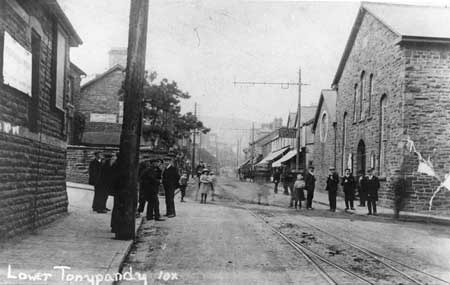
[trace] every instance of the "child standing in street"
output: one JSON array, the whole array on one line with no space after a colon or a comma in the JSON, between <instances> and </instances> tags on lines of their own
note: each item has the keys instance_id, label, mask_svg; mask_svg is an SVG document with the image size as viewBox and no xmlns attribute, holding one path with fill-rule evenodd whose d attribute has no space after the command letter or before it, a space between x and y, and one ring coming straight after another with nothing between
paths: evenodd
<instances>
[{"instance_id":1,"label":"child standing in street","mask_svg":"<svg viewBox=\"0 0 450 285\"><path fill-rule=\"evenodd\" d=\"M297 211L297 206L298 204L298 209L301 209L301 204L304 199L305 201L304 193L305 183L302 174L298 174L297 177L297 178L294 184L294 188L293 190L295 194L294 195L295 208Z\"/></svg>"},{"instance_id":2,"label":"child standing in street","mask_svg":"<svg viewBox=\"0 0 450 285\"><path fill-rule=\"evenodd\" d=\"M201 202L199 203L203 203L206 204L206 200L208 192L210 192L212 188L211 185L211 181L210 181L208 173L209 173L209 170L205 169L202 172L202 173L199 180L200 182L200 186Z\"/></svg>"},{"instance_id":3,"label":"child standing in street","mask_svg":"<svg viewBox=\"0 0 450 285\"><path fill-rule=\"evenodd\" d=\"M181 201L179 202L185 202L184 199L186 192L187 184L188 180L188 176L186 172L184 170L182 174L182 175L179 180L180 189L181 195Z\"/></svg>"}]
</instances>

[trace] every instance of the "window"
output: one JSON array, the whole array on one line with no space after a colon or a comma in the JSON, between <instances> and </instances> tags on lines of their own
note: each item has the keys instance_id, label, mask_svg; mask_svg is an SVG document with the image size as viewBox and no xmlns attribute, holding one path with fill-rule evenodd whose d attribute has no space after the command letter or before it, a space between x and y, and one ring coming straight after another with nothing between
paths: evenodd
<instances>
[{"instance_id":1,"label":"window","mask_svg":"<svg viewBox=\"0 0 450 285\"><path fill-rule=\"evenodd\" d=\"M320 124L320 140L321 142L325 142L327 137L328 127L328 117L326 112L323 112Z\"/></svg>"},{"instance_id":2,"label":"window","mask_svg":"<svg viewBox=\"0 0 450 285\"><path fill-rule=\"evenodd\" d=\"M342 130L342 152L341 156L342 164L342 173L344 176L345 168L345 160L346 154L345 156L346 139L347 141L346 132L346 128L347 112L345 112L343 117Z\"/></svg>"},{"instance_id":3,"label":"window","mask_svg":"<svg viewBox=\"0 0 450 285\"><path fill-rule=\"evenodd\" d=\"M365 71L362 71L360 79L360 83L359 106L359 120L364 119L364 114L363 110L365 97Z\"/></svg>"},{"instance_id":4,"label":"window","mask_svg":"<svg viewBox=\"0 0 450 285\"><path fill-rule=\"evenodd\" d=\"M373 74L370 74L369 79L369 85L368 102L368 113L370 117L371 115L371 106L373 90Z\"/></svg>"},{"instance_id":5,"label":"window","mask_svg":"<svg viewBox=\"0 0 450 285\"><path fill-rule=\"evenodd\" d=\"M34 132L38 131L39 111L40 87L40 70L41 38L33 28L31 36L32 60L32 69L31 92L31 98L28 110L28 117L29 129Z\"/></svg>"},{"instance_id":6,"label":"window","mask_svg":"<svg viewBox=\"0 0 450 285\"><path fill-rule=\"evenodd\" d=\"M379 175L381 176L385 176L385 156L386 140L387 142L386 135L386 116L387 102L387 98L386 94L383 94L383 95L380 102L380 107L379 128L379 166L378 164L379 170Z\"/></svg>"},{"instance_id":7,"label":"window","mask_svg":"<svg viewBox=\"0 0 450 285\"><path fill-rule=\"evenodd\" d=\"M70 76L67 82L67 103L73 105L74 97L74 88L75 84L74 81L75 81L74 77Z\"/></svg>"},{"instance_id":8,"label":"window","mask_svg":"<svg viewBox=\"0 0 450 285\"><path fill-rule=\"evenodd\" d=\"M349 153L347 163L347 168L350 169L350 172L353 173L353 154L351 153Z\"/></svg>"},{"instance_id":9,"label":"window","mask_svg":"<svg viewBox=\"0 0 450 285\"><path fill-rule=\"evenodd\" d=\"M358 86L359 85L355 84L354 89L354 99L353 114L353 121L356 122L356 112L357 110L356 111L357 92Z\"/></svg>"},{"instance_id":10,"label":"window","mask_svg":"<svg viewBox=\"0 0 450 285\"><path fill-rule=\"evenodd\" d=\"M369 160L370 158L370 168L375 169L377 168L375 168L376 166L376 156L374 152L371 152L370 156Z\"/></svg>"},{"instance_id":11,"label":"window","mask_svg":"<svg viewBox=\"0 0 450 285\"><path fill-rule=\"evenodd\" d=\"M54 80L55 78L54 87L54 105L58 110L64 111L64 88L65 79L66 73L65 75L66 53L66 39L60 30L55 26L53 49L54 63L53 61L54 69Z\"/></svg>"},{"instance_id":12,"label":"window","mask_svg":"<svg viewBox=\"0 0 450 285\"><path fill-rule=\"evenodd\" d=\"M123 122L124 105L124 102L123 101L119 101L118 104L118 123L122 124Z\"/></svg>"}]
</instances>

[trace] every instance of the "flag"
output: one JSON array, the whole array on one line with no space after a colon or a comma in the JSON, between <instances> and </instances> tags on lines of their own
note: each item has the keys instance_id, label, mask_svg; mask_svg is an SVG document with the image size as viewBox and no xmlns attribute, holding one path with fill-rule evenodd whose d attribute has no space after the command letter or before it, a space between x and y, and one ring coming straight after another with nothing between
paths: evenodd
<instances>
[{"instance_id":1,"label":"flag","mask_svg":"<svg viewBox=\"0 0 450 285\"><path fill-rule=\"evenodd\" d=\"M442 182L441 186L444 187L446 187L449 191L450 189L450 174L447 174L445 179L444 182Z\"/></svg>"},{"instance_id":2,"label":"flag","mask_svg":"<svg viewBox=\"0 0 450 285\"><path fill-rule=\"evenodd\" d=\"M422 157L420 160L419 158L419 163L418 167L417 172L426 174L433 177L437 177L430 160L429 158L428 161L425 161Z\"/></svg>"}]
</instances>

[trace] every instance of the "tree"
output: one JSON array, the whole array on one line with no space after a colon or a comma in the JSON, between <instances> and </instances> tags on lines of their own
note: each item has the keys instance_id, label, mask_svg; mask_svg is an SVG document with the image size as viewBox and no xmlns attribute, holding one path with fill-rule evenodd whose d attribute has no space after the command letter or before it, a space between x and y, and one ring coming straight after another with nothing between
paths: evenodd
<instances>
[{"instance_id":1,"label":"tree","mask_svg":"<svg viewBox=\"0 0 450 285\"><path fill-rule=\"evenodd\" d=\"M190 99L189 93L181 91L175 81L170 82L166 79L162 79L158 84L147 83L144 89L143 129L143 136L146 141L150 141L155 147L162 147L166 149L170 148L176 143L178 139L189 138L192 131L197 130L206 134L211 130L206 128L198 118L190 112L181 115L181 110L180 103L182 99ZM150 73L150 83L156 78L156 73Z\"/></svg>"}]
</instances>

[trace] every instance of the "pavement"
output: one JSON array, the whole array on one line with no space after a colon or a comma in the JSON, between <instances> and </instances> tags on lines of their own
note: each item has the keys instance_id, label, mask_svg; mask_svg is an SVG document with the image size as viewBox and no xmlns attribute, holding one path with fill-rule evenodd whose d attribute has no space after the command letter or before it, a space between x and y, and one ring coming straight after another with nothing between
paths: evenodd
<instances>
[{"instance_id":1,"label":"pavement","mask_svg":"<svg viewBox=\"0 0 450 285\"><path fill-rule=\"evenodd\" d=\"M88 185L68 183L67 190L69 203L68 214L47 226L40 229L36 233L28 234L0 243L0 284L18 284L22 285L31 284L35 285L46 284L113 284L114 276L118 271L125 257L131 248L133 241L122 241L114 239L114 234L110 232L111 211L105 214L99 214L92 211L93 189ZM136 219L136 231L142 223L142 219ZM112 199L108 198L107 208L112 209Z\"/></svg>"},{"instance_id":2,"label":"pavement","mask_svg":"<svg viewBox=\"0 0 450 285\"><path fill-rule=\"evenodd\" d=\"M285 207L289 206L290 196L283 194L283 189L282 184L279 184L277 194L274 193L274 183L268 183L261 185L250 182L242 182L250 188L254 188L256 190L249 193L257 193L257 187L263 187L266 189L261 192L269 194L266 197L262 196L261 203L266 203L277 206ZM400 211L399 221L405 221L429 223L444 225L450 225L450 217L427 213L420 213L404 211ZM313 206L314 208L314 203L327 206L329 205L328 198L328 193L320 190L316 189L314 193ZM378 215L388 218L394 218L395 214L393 209L377 205L377 209ZM359 215L367 215L368 211L367 207L359 207L359 200L354 200L354 206L355 210L349 210L347 213ZM345 211L345 201L343 197L337 196L337 211ZM252 194L243 199L247 202L254 203L258 202L256 194ZM302 205L306 205L304 201Z\"/></svg>"}]
</instances>

